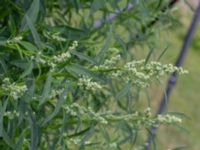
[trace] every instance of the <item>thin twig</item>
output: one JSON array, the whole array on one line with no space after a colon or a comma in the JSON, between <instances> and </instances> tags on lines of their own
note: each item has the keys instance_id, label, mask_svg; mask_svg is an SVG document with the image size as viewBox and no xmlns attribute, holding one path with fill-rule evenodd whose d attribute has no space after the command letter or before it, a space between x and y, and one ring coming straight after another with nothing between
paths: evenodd
<instances>
[{"instance_id":1,"label":"thin twig","mask_svg":"<svg viewBox=\"0 0 200 150\"><path fill-rule=\"evenodd\" d=\"M123 9L118 10L114 13L111 13L107 15L105 21L104 19L96 20L93 25L93 28L98 28L102 26L103 26L103 24L107 22L111 22L117 18L120 14L127 11L131 11L134 7L134 5L130 3Z\"/></svg>"},{"instance_id":2,"label":"thin twig","mask_svg":"<svg viewBox=\"0 0 200 150\"><path fill-rule=\"evenodd\" d=\"M129 3L124 9L117 10L115 13L111 13L106 16L105 19L100 19L95 21L93 25L93 28L98 28L102 27L105 23L110 22L111 22L117 18L118 16L124 12L130 11L134 9L135 6L133 4ZM175 3L176 3L180 0L171 0L168 4L168 5L162 8L161 11L162 12L164 12L169 8L173 7ZM151 20L153 21L151 21L147 24L147 28L148 28L155 24L159 19L160 18L156 17Z\"/></svg>"},{"instance_id":3,"label":"thin twig","mask_svg":"<svg viewBox=\"0 0 200 150\"><path fill-rule=\"evenodd\" d=\"M188 2L188 0L184 0L184 3L189 7L190 11L191 9L194 13L195 9L191 4L192 3Z\"/></svg>"},{"instance_id":4,"label":"thin twig","mask_svg":"<svg viewBox=\"0 0 200 150\"><path fill-rule=\"evenodd\" d=\"M165 12L170 8L171 8L180 0L171 0L168 4L168 5L162 8L161 11L162 12L164 13ZM156 17L150 22L149 23L147 26L147 28L152 27L159 19L159 17Z\"/></svg>"},{"instance_id":5,"label":"thin twig","mask_svg":"<svg viewBox=\"0 0 200 150\"><path fill-rule=\"evenodd\" d=\"M180 53L175 64L175 66L179 67L183 66L184 61L187 55L189 48L190 45L194 34L197 26L199 22L200 18L200 0L199 3L194 15L192 22L189 28L186 36L184 40L183 45L180 51ZM166 88L166 92L161 101L159 108L157 112L157 114L162 114L164 111L166 107L167 103L169 103L169 98L174 87L175 87L177 79L178 79L178 75L175 71L170 77L168 81L167 87ZM157 128L152 128L151 130L151 134L149 135L147 143L146 150L150 150L151 146L151 142L152 142L156 134L157 130Z\"/></svg>"}]
</instances>

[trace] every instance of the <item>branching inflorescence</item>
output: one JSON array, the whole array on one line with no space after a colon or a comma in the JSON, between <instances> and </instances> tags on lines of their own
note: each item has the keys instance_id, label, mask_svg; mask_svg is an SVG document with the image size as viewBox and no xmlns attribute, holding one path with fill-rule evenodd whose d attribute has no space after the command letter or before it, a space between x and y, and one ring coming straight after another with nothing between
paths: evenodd
<instances>
[{"instance_id":1,"label":"branching inflorescence","mask_svg":"<svg viewBox=\"0 0 200 150\"><path fill-rule=\"evenodd\" d=\"M101 65L85 65L84 69L94 75L92 76L77 72L77 76L69 77L70 71L66 71L63 67L68 68L68 66L73 65L69 60L73 59L71 52L78 48L78 42L74 41L71 46L69 46L67 50L61 53L51 55L40 52L34 53L27 57L33 64L33 69L39 68L41 73L43 73L47 78L44 86L41 83L36 86L40 89L44 88L42 91L35 89L35 93L31 98L32 102L39 103L35 110L45 107L45 113L52 113L51 115L47 115L47 120L38 115L37 110L32 113L44 122L47 122L58 114L62 117L58 117L58 122L51 120L51 123L61 128L60 123L63 118L61 110L64 114L64 116L69 118L66 122L73 128L81 125L81 128L90 126L92 124L96 126L95 128L102 126L108 128L113 125L122 123L123 122L134 127L135 130L141 130L144 128L148 129L154 127L158 127L163 124L170 124L181 123L181 118L171 114L153 116L150 107L143 111L135 109L129 112L120 109L106 110L103 106L98 109L94 109L92 105L88 102L97 94L102 94L107 96L106 101L111 102L113 101L113 97L106 93L111 93L110 88L108 83L96 77L101 75L117 83L123 83L120 85L131 83L131 88L135 86L144 88L148 88L150 86L154 79L159 79L163 76L175 72L179 74L184 74L189 72L181 68L176 67L170 64L163 64L153 61L147 62L144 60L138 60L124 61L118 53L116 48L111 48L114 52L114 56L110 57L109 55ZM8 97L15 100L21 101L26 93L31 91L31 87L28 86L26 82L11 82L9 78L5 76L0 88L1 96ZM81 144L81 137L70 137L69 133L66 131L62 133L62 138L67 140L66 144L79 145ZM3 116L11 121L19 117L21 113L16 110L6 110L3 115ZM77 103L72 100L76 97L74 91L69 94L63 94L70 89L69 87L77 88L79 93L78 94L82 93L86 96L78 98ZM9 46L13 44L18 44L22 38L16 37L6 43ZM115 142L106 146L115 148L116 143ZM24 113L25 117L29 116L27 109ZM57 33L53 38L59 40ZM93 142L88 140L85 144L89 144ZM28 141L24 140L24 144L27 145ZM44 139L42 136L42 142L46 144ZM52 134L50 131L46 131L47 133ZM41 70L41 66L46 69ZM51 110L55 107L55 111ZM46 75L44 72L47 70ZM60 111L57 111L58 107ZM57 76L59 71L59 76Z\"/></svg>"},{"instance_id":2,"label":"branching inflorescence","mask_svg":"<svg viewBox=\"0 0 200 150\"><path fill-rule=\"evenodd\" d=\"M0 10L3 14L0 18L0 126L0 149L29 149L33 150L42 149L62 150L69 149L73 150L84 149L110 150L125 149L139 149L141 144L145 143L143 133L159 126L175 124L181 123L182 118L172 113L156 115L152 113L150 102L151 98L147 96L149 101L148 106L144 102L140 103L141 95L145 93L139 91L148 92L151 84L159 80L164 76L172 73L179 74L185 74L187 71L169 64L163 64L157 61L153 61L151 56L141 60L133 59L134 51L129 51L138 46L144 48L150 47L156 50L157 41L154 36L156 31L162 23L166 24L172 16L168 17L170 12L167 6L173 5L175 1L169 3L164 1L149 0L144 3L140 1L103 1L99 0L87 1L68 1L64 0L54 1L45 1L37 0L27 1L21 0L15 1L1 0ZM156 22L161 22L154 27ZM100 20L94 21L99 18Z\"/></svg>"}]
</instances>

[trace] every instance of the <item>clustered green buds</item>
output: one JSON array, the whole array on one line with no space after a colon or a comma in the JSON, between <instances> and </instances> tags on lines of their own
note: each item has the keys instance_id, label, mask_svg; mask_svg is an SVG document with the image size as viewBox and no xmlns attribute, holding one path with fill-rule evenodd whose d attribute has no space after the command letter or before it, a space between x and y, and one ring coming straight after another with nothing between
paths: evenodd
<instances>
[{"instance_id":1,"label":"clustered green buds","mask_svg":"<svg viewBox=\"0 0 200 150\"><path fill-rule=\"evenodd\" d=\"M105 118L100 114L102 113L94 112L91 107L86 108L86 107L78 105L80 104L75 103L73 104L69 106L63 106L63 107L67 114L71 115L72 116L77 117L81 115L81 116L80 120L81 118L82 120L87 122L92 121L97 121L97 122L102 124L106 124L108 123Z\"/></svg>"},{"instance_id":2,"label":"clustered green buds","mask_svg":"<svg viewBox=\"0 0 200 150\"><path fill-rule=\"evenodd\" d=\"M176 72L179 74L185 74L189 72L181 67L178 67L174 66L171 64L162 64L159 62L154 61L146 62L144 59L140 60L135 60L127 62L124 65L123 62L120 64L121 57L120 55L116 55L109 59L106 59L104 63L103 64L98 66L94 66L94 69L101 70L99 71L105 70L105 72L109 70L109 74L110 73L112 78L117 79L122 78L126 80L128 82L130 82L135 85L141 87L148 87L153 79L159 79L161 76L175 72Z\"/></svg>"},{"instance_id":3,"label":"clustered green buds","mask_svg":"<svg viewBox=\"0 0 200 150\"><path fill-rule=\"evenodd\" d=\"M4 78L3 83L1 86L3 91L9 96L15 100L16 100L22 96L24 95L24 94L27 90L27 86L23 84L19 84L15 83L16 82L11 83L9 78Z\"/></svg>"},{"instance_id":4,"label":"clustered green buds","mask_svg":"<svg viewBox=\"0 0 200 150\"><path fill-rule=\"evenodd\" d=\"M72 46L69 47L67 52L61 53L60 55L54 56L53 55L53 60L52 60L56 65L56 63L60 63L64 62L68 59L71 58L71 53L70 55L71 51L72 51L76 49L78 45L78 42L77 41L73 41Z\"/></svg>"},{"instance_id":5,"label":"clustered green buds","mask_svg":"<svg viewBox=\"0 0 200 150\"><path fill-rule=\"evenodd\" d=\"M19 111L18 113L15 109L14 111L8 111L4 112L3 116L4 114L4 117L8 117L10 119L14 119L15 117L19 117Z\"/></svg>"},{"instance_id":6,"label":"clustered green buds","mask_svg":"<svg viewBox=\"0 0 200 150\"><path fill-rule=\"evenodd\" d=\"M158 115L157 118L158 121L164 123L168 123L169 124L174 122L179 123L183 122L182 121L181 118L179 118L175 116L167 114L168 115Z\"/></svg>"},{"instance_id":7,"label":"clustered green buds","mask_svg":"<svg viewBox=\"0 0 200 150\"><path fill-rule=\"evenodd\" d=\"M52 33L44 31L45 32L43 32L45 37L48 39L58 42L65 42L68 40L66 38L62 37L60 32Z\"/></svg>"},{"instance_id":8,"label":"clustered green buds","mask_svg":"<svg viewBox=\"0 0 200 150\"><path fill-rule=\"evenodd\" d=\"M187 74L188 72L188 71L183 69L182 67L178 67L174 66L171 64L164 64L164 65L159 62L151 61L153 62L150 62L143 67L142 70L143 70L150 76L156 76L158 79L161 75L162 76L166 74L169 74L175 72L179 73L180 74Z\"/></svg>"},{"instance_id":9,"label":"clustered green buds","mask_svg":"<svg viewBox=\"0 0 200 150\"><path fill-rule=\"evenodd\" d=\"M174 115L166 114L167 115L162 115L160 114L156 116L153 116L149 107L144 110L143 112L137 111L133 112L135 113L128 114L118 113L119 114L114 114L111 112L110 111L101 113L102 112L95 112L89 107L87 108L76 103L71 104L73 105L67 106L68 105L62 107L67 113L68 114L72 116L77 117L81 115L81 118L78 119L80 119L84 122L95 121L101 124L106 124L112 123L110 124L115 123L119 121L123 121L129 122L138 126L138 128L141 128L143 126L147 128L153 127L157 127L161 124L166 124L181 123L182 121L182 119Z\"/></svg>"},{"instance_id":10,"label":"clustered green buds","mask_svg":"<svg viewBox=\"0 0 200 150\"><path fill-rule=\"evenodd\" d=\"M83 76L79 78L78 85L81 87L85 87L86 90L95 91L101 90L102 88L102 84L101 86L98 82L92 81L92 78L87 76Z\"/></svg>"},{"instance_id":11,"label":"clustered green buds","mask_svg":"<svg viewBox=\"0 0 200 150\"><path fill-rule=\"evenodd\" d=\"M115 56L110 59L106 59L104 63L104 64L97 66L93 67L96 69L108 69L112 68L121 60L121 56L119 55L117 55Z\"/></svg>"},{"instance_id":12,"label":"clustered green buds","mask_svg":"<svg viewBox=\"0 0 200 150\"><path fill-rule=\"evenodd\" d=\"M67 61L71 58L71 52L77 48L78 47L78 43L77 41L73 41L72 45L68 47L67 51L57 55L55 55L51 58L47 57L44 55L43 55L41 51L36 54L37 55L32 55L31 58L31 60L36 62L37 64L41 65L45 65L51 67L52 72L53 71L55 70L57 65L61 63L63 63Z\"/></svg>"},{"instance_id":13,"label":"clustered green buds","mask_svg":"<svg viewBox=\"0 0 200 150\"><path fill-rule=\"evenodd\" d=\"M6 41L7 44L13 44L18 43L24 38L21 36L17 36L13 38Z\"/></svg>"}]
</instances>

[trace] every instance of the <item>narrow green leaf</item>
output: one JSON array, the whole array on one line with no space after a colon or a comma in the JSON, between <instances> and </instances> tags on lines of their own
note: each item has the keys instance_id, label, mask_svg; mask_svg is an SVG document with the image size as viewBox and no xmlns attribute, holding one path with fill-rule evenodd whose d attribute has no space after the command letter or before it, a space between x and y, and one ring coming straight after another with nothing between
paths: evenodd
<instances>
[{"instance_id":1,"label":"narrow green leaf","mask_svg":"<svg viewBox=\"0 0 200 150\"><path fill-rule=\"evenodd\" d=\"M161 61L160 60L167 50L168 50L169 46L167 46L162 52L157 59L157 61Z\"/></svg>"},{"instance_id":2,"label":"narrow green leaf","mask_svg":"<svg viewBox=\"0 0 200 150\"><path fill-rule=\"evenodd\" d=\"M119 35L115 34L115 36L114 36L117 43L122 47L123 51L123 55L126 56L128 54L127 49L126 43L122 40L124 39L121 39Z\"/></svg>"},{"instance_id":3,"label":"narrow green leaf","mask_svg":"<svg viewBox=\"0 0 200 150\"><path fill-rule=\"evenodd\" d=\"M113 34L112 33L112 27L110 27L110 31L108 33L105 43L100 51L97 55L96 58L95 58L98 63L101 63L104 59L106 53L112 41Z\"/></svg>"},{"instance_id":4,"label":"narrow green leaf","mask_svg":"<svg viewBox=\"0 0 200 150\"><path fill-rule=\"evenodd\" d=\"M181 132L185 132L183 133L189 134L191 132L189 130L182 125L178 124L173 124L171 125L176 128Z\"/></svg>"},{"instance_id":5,"label":"narrow green leaf","mask_svg":"<svg viewBox=\"0 0 200 150\"><path fill-rule=\"evenodd\" d=\"M186 150L186 146L181 146L177 147L170 150Z\"/></svg>"},{"instance_id":6,"label":"narrow green leaf","mask_svg":"<svg viewBox=\"0 0 200 150\"><path fill-rule=\"evenodd\" d=\"M156 10L160 9L160 7L161 7L164 0L158 0L158 4L157 5Z\"/></svg>"},{"instance_id":7,"label":"narrow green leaf","mask_svg":"<svg viewBox=\"0 0 200 150\"><path fill-rule=\"evenodd\" d=\"M192 12L195 12L195 9L192 4L189 0L184 0L184 2Z\"/></svg>"},{"instance_id":8,"label":"narrow green leaf","mask_svg":"<svg viewBox=\"0 0 200 150\"><path fill-rule=\"evenodd\" d=\"M27 129L24 129L23 132L22 132L17 140L17 141L16 145L15 150L22 150L23 149L23 145L24 141L26 135L25 135L27 131ZM28 128L28 130L29 130L29 129Z\"/></svg>"},{"instance_id":9,"label":"narrow green leaf","mask_svg":"<svg viewBox=\"0 0 200 150\"><path fill-rule=\"evenodd\" d=\"M97 62L95 60L88 56L76 51L72 51L71 53L75 55L81 59L85 60L93 64L97 64Z\"/></svg>"},{"instance_id":10,"label":"narrow green leaf","mask_svg":"<svg viewBox=\"0 0 200 150\"><path fill-rule=\"evenodd\" d=\"M57 32L62 33L66 34L64 33L71 31L69 32L83 33L86 31L84 30L79 28L71 27L73 26L63 25L59 25L57 26L49 27L49 30L54 33Z\"/></svg>"},{"instance_id":11,"label":"narrow green leaf","mask_svg":"<svg viewBox=\"0 0 200 150\"><path fill-rule=\"evenodd\" d=\"M17 29L15 21L12 15L10 15L9 18L9 27L11 31L12 35L14 35L15 36L17 32Z\"/></svg>"},{"instance_id":12,"label":"narrow green leaf","mask_svg":"<svg viewBox=\"0 0 200 150\"><path fill-rule=\"evenodd\" d=\"M30 19L26 14L25 16L27 23L28 26L31 31L34 41L34 42L38 47L40 50L42 47L40 37L35 27L34 26L34 25Z\"/></svg>"},{"instance_id":13,"label":"narrow green leaf","mask_svg":"<svg viewBox=\"0 0 200 150\"><path fill-rule=\"evenodd\" d=\"M33 23L31 24L35 24L36 21L39 13L40 3L40 1L38 0L33 0L33 1L30 6L30 7L26 13L23 19L22 20L21 29L22 31L26 30L28 26L27 25L27 20L26 16L31 19L29 20Z\"/></svg>"},{"instance_id":14,"label":"narrow green leaf","mask_svg":"<svg viewBox=\"0 0 200 150\"><path fill-rule=\"evenodd\" d=\"M73 134L68 135L69 139L70 138L78 136L81 136L85 134L90 128L91 127L87 127L87 128Z\"/></svg>"},{"instance_id":15,"label":"narrow green leaf","mask_svg":"<svg viewBox=\"0 0 200 150\"><path fill-rule=\"evenodd\" d=\"M103 7L105 4L104 0L93 0L91 7L91 12L90 13L92 14L96 11Z\"/></svg>"},{"instance_id":16,"label":"narrow green leaf","mask_svg":"<svg viewBox=\"0 0 200 150\"><path fill-rule=\"evenodd\" d=\"M80 0L73 0L74 4L74 6L75 6L77 13L80 8L81 8L80 3L81 3Z\"/></svg>"},{"instance_id":17,"label":"narrow green leaf","mask_svg":"<svg viewBox=\"0 0 200 150\"><path fill-rule=\"evenodd\" d=\"M7 144L7 145L13 149L15 148L15 145L12 140L3 128L2 131L2 136L4 140Z\"/></svg>"},{"instance_id":18,"label":"narrow green leaf","mask_svg":"<svg viewBox=\"0 0 200 150\"><path fill-rule=\"evenodd\" d=\"M0 42L0 46L2 46L6 45L6 40L1 40Z\"/></svg>"},{"instance_id":19,"label":"narrow green leaf","mask_svg":"<svg viewBox=\"0 0 200 150\"><path fill-rule=\"evenodd\" d=\"M117 100L118 99L125 96L126 95L130 92L131 84L129 81L127 84L126 82L126 84L123 88L116 96Z\"/></svg>"},{"instance_id":20,"label":"narrow green leaf","mask_svg":"<svg viewBox=\"0 0 200 150\"><path fill-rule=\"evenodd\" d=\"M111 142L111 140L110 136L108 132L104 127L100 127L100 129L98 129L102 132L101 133L106 141L109 143Z\"/></svg>"},{"instance_id":21,"label":"narrow green leaf","mask_svg":"<svg viewBox=\"0 0 200 150\"><path fill-rule=\"evenodd\" d=\"M186 114L179 112L168 112L167 114L173 115L178 117L187 119L191 119L192 118L186 115Z\"/></svg>"},{"instance_id":22,"label":"narrow green leaf","mask_svg":"<svg viewBox=\"0 0 200 150\"><path fill-rule=\"evenodd\" d=\"M38 48L31 43L26 41L20 41L19 44L27 50L34 51L38 50Z\"/></svg>"},{"instance_id":23,"label":"narrow green leaf","mask_svg":"<svg viewBox=\"0 0 200 150\"><path fill-rule=\"evenodd\" d=\"M28 92L27 90L22 99L25 101L23 102L30 103L31 102L33 97L34 97L36 88L36 81L33 79L31 79L27 81L28 88ZM25 110L27 109L25 104L24 104L22 105L21 105L20 109L21 107L23 111L27 111Z\"/></svg>"},{"instance_id":24,"label":"narrow green leaf","mask_svg":"<svg viewBox=\"0 0 200 150\"><path fill-rule=\"evenodd\" d=\"M53 113L48 116L47 117L43 122L42 125L43 126L50 122L59 112L64 101L66 97L67 93L67 89L65 89L65 90L60 96L58 100L54 110Z\"/></svg>"},{"instance_id":25,"label":"narrow green leaf","mask_svg":"<svg viewBox=\"0 0 200 150\"><path fill-rule=\"evenodd\" d=\"M155 49L151 48L145 60L145 64L147 64L150 59L151 55L153 54L154 50Z\"/></svg>"},{"instance_id":26,"label":"narrow green leaf","mask_svg":"<svg viewBox=\"0 0 200 150\"><path fill-rule=\"evenodd\" d=\"M37 150L39 141L39 129L36 121L35 118L34 118L31 110L29 110L29 122L31 129L31 145L30 150Z\"/></svg>"},{"instance_id":27,"label":"narrow green leaf","mask_svg":"<svg viewBox=\"0 0 200 150\"><path fill-rule=\"evenodd\" d=\"M0 64L2 67L2 68L4 71L5 73L7 70L7 66L3 59L0 59Z\"/></svg>"},{"instance_id":28,"label":"narrow green leaf","mask_svg":"<svg viewBox=\"0 0 200 150\"><path fill-rule=\"evenodd\" d=\"M25 70L26 68L27 70L27 64L28 64L27 60L23 60L19 59L18 60L14 60L9 63L15 66Z\"/></svg>"},{"instance_id":29,"label":"narrow green leaf","mask_svg":"<svg viewBox=\"0 0 200 150\"><path fill-rule=\"evenodd\" d=\"M89 129L88 131L83 138L81 142L81 146L80 149L84 149L85 141L88 141L92 136L95 132L95 130L94 126L91 125L90 131Z\"/></svg>"},{"instance_id":30,"label":"narrow green leaf","mask_svg":"<svg viewBox=\"0 0 200 150\"><path fill-rule=\"evenodd\" d=\"M31 60L27 65L27 67L24 71L20 76L20 78L23 78L31 73L33 68L33 62Z\"/></svg>"},{"instance_id":31,"label":"narrow green leaf","mask_svg":"<svg viewBox=\"0 0 200 150\"><path fill-rule=\"evenodd\" d=\"M48 100L46 99L50 93L51 90L52 76L50 71L48 74L48 76L45 83L42 94L42 98L39 104L39 106L40 106L46 102Z\"/></svg>"},{"instance_id":32,"label":"narrow green leaf","mask_svg":"<svg viewBox=\"0 0 200 150\"><path fill-rule=\"evenodd\" d=\"M79 75L92 76L94 77L93 73L91 72L87 69L80 65L76 64L72 64L72 65L66 67L66 68L68 72L73 74L77 76L78 78Z\"/></svg>"},{"instance_id":33,"label":"narrow green leaf","mask_svg":"<svg viewBox=\"0 0 200 150\"><path fill-rule=\"evenodd\" d=\"M60 25L53 27L49 27L49 30L53 33L58 32L63 34L63 37L68 38L66 39L77 40L81 38L84 38L88 36L87 30L83 30L78 28L75 28L70 26L64 25L65 26L61 25Z\"/></svg>"},{"instance_id":34,"label":"narrow green leaf","mask_svg":"<svg viewBox=\"0 0 200 150\"><path fill-rule=\"evenodd\" d=\"M8 102L8 98L4 103L3 105L1 100L0 103L0 137L4 136L3 135L3 117L4 113L6 110L6 109Z\"/></svg>"}]
</instances>

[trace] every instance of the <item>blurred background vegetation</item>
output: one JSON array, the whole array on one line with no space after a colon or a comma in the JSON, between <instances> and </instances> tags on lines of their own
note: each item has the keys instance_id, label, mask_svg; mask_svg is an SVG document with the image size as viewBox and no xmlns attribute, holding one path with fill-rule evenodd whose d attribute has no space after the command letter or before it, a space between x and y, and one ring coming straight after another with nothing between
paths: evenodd
<instances>
[{"instance_id":1,"label":"blurred background vegetation","mask_svg":"<svg viewBox=\"0 0 200 150\"><path fill-rule=\"evenodd\" d=\"M183 125L185 129L184 130L172 128L164 127L166 128L160 128L158 134L158 138L157 138L159 145L160 149L166 149L178 144L179 145L185 145L187 150L198 150L200 147L200 143L199 141L200 135L199 131L200 119L199 115L200 113L199 105L200 107L200 94L199 89L200 79L199 75L200 75L199 59L200 55L200 27L199 25L195 34L191 47L189 48L189 52L184 64L184 68L188 69L190 73L185 77L181 77L178 79L178 83L175 88L170 98L170 102L168 106L168 111L175 111L182 112L189 117L183 121ZM182 0L176 7L177 9L174 14L176 18L178 18L179 23L177 25L171 27L167 30L161 32L161 36L163 41L160 46L164 43L169 42L169 48L165 54L162 58L163 61L170 62L175 62L177 56L182 45L189 26L192 20L193 12ZM156 107L158 102L161 98L160 92L160 88L154 87L152 94L153 100ZM194 8L197 6L197 1L188 1Z\"/></svg>"},{"instance_id":2,"label":"blurred background vegetation","mask_svg":"<svg viewBox=\"0 0 200 150\"><path fill-rule=\"evenodd\" d=\"M161 5L154 5L159 1L151 0L145 5L141 3L133 11L127 12L126 11L119 15L112 25L108 22L103 25L103 27L94 27L95 20L105 19L106 15L115 12L117 7L119 9L124 8L129 1L112 0L107 3L105 8L104 2L99 0L90 1L72 0L67 1L63 0L54 3L54 0L41 0L40 13L37 19L33 15L31 19L36 27L39 34L40 35L44 34L44 31L55 33L60 32L62 36L67 39L67 46L72 40L77 40L86 45L80 47L79 51L94 57L94 51L99 51L100 48L106 49L110 46L113 46L123 50L121 52L124 59L143 59L149 54L149 50L154 48L151 59L154 60L167 48L167 50L161 59L161 62L170 63L175 62L192 19L194 11L186 5L184 1L181 1L170 10L163 13L153 10L159 9L166 5L168 1L162 1ZM199 150L200 146L199 138L200 138L199 130L200 120L199 114L200 98L199 86L200 82L200 69L199 65L200 49L200 29L199 26L194 38L184 65L184 68L188 69L190 73L186 76L180 77L176 86L170 98L170 102L167 108L170 111L182 112L189 118L185 118L183 124L183 128L163 127L159 129L157 140L158 150L170 149L177 146L186 146L185 149L194 150ZM28 27L23 22L23 17L30 5L31 0L23 1L19 1L20 7L23 3L22 9L12 1L8 0L0 0L0 13L1 35L0 39L3 40L14 37L19 34L19 27L25 37L27 35L27 39L33 41L37 47L43 47L47 48L51 46L56 49L60 45L49 44L45 45L41 45L34 36L29 36L30 32L24 29ZM156 112L166 84L167 78L166 78L162 85L153 85L150 92L151 105ZM160 19L153 27L145 29L147 23L152 20L155 16L160 16ZM144 92L140 98L146 107L147 103ZM198 4L192 1L187 1L191 3L194 8ZM126 54L127 49L130 53L127 57ZM132 0L131 2L137 4L137 1ZM69 9L64 9L67 5ZM63 14L67 14L64 19ZM17 20L22 20L21 22Z\"/></svg>"}]
</instances>

